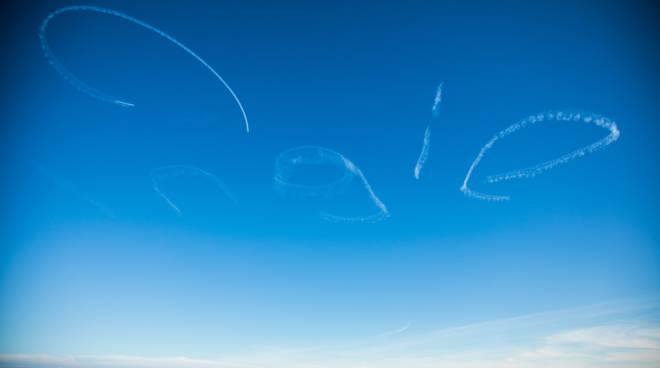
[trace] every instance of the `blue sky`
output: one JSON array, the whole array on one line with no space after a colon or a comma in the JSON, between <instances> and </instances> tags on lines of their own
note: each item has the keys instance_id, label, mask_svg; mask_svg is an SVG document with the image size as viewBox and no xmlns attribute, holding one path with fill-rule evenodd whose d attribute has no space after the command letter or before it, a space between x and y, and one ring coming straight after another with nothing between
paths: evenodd
<instances>
[{"instance_id":1,"label":"blue sky","mask_svg":"<svg viewBox=\"0 0 660 368\"><path fill-rule=\"evenodd\" d=\"M156 33L108 14L70 12L52 19L48 29L49 46L70 72L93 87L136 104L128 109L95 99L70 85L47 63L38 40L39 23L50 13L72 1L13 6L7 26L12 49L4 59L4 132L3 238L0 253L0 366L15 367L218 367L233 366L284 367L333 366L428 367L602 366L605 361L624 367L652 366L660 360L659 292L658 168L658 42L653 9L642 2L534 2L339 3L199 2L89 2L124 13L160 28L198 54L230 84L244 105L251 126L247 135L241 112L224 86L193 57ZM328 211L353 218L378 211L359 179L350 183L350 189L318 202L282 195L274 190L275 160L282 151L305 145L328 147L354 163L391 215L378 223L340 224L324 221L319 214ZM471 162L494 134L531 114L560 109L590 111L616 121L622 137L605 148L533 178L489 185L486 176L538 164L603 138L609 132L589 124L536 124L497 142L476 169L470 183L475 190L512 196L510 202L494 203L466 197L459 189ZM153 188L154 169L185 165L213 175L167 177L160 187L180 210L180 216ZM428 123L432 124L431 151L419 181L412 174ZM433 99L441 81L444 95L437 119L430 118ZM337 173L324 166L305 179L318 183ZM218 185L220 181L237 198L235 204Z\"/></svg>"}]
</instances>

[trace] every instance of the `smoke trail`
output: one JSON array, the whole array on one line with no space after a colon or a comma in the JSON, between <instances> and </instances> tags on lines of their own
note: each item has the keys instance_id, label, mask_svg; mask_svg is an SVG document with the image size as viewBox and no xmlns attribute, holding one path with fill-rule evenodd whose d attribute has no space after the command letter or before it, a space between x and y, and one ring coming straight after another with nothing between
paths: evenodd
<instances>
[{"instance_id":1,"label":"smoke trail","mask_svg":"<svg viewBox=\"0 0 660 368\"><path fill-rule=\"evenodd\" d=\"M554 159L526 168L489 176L487 181L492 183L502 181L523 178L531 178L555 167L604 148L619 138L620 132L615 122L605 117L596 114L585 112L573 112L550 111L530 116L514 124L499 132L484 145L470 166L460 189L465 195L475 198L493 201L501 201L510 200L509 196L487 194L474 191L468 187L468 183L474 170L485 154L497 141L526 127L546 121L582 122L595 125L607 130L611 133L594 143L578 149Z\"/></svg>"},{"instance_id":2,"label":"smoke trail","mask_svg":"<svg viewBox=\"0 0 660 368\"><path fill-rule=\"evenodd\" d=\"M69 193L80 200L89 204L94 207L110 219L115 219L116 217L114 211L104 204L96 200L86 193L81 191L72 183L53 173L49 170L39 164L33 163L32 165L39 174L56 185L56 186Z\"/></svg>"},{"instance_id":3,"label":"smoke trail","mask_svg":"<svg viewBox=\"0 0 660 368\"><path fill-rule=\"evenodd\" d=\"M443 83L441 82L438 86L436 92L436 93L432 107L432 114L433 118L437 118L439 114L439 106L442 101L442 95Z\"/></svg>"},{"instance_id":4,"label":"smoke trail","mask_svg":"<svg viewBox=\"0 0 660 368\"><path fill-rule=\"evenodd\" d=\"M154 32L178 46L198 61L218 79L230 93L236 102L242 114L245 125L246 131L249 132L249 122L244 108L236 94L226 81L203 59L190 49L174 38L162 31L142 21L120 12L110 9L86 5L75 5L60 8L50 13L42 22L39 31L40 42L46 58L54 69L67 81L80 91L100 100L118 105L124 107L134 107L133 103L122 100L104 93L90 86L83 82L65 68L62 64L56 57L49 46L46 35L46 31L49 24L52 19L59 15L67 12L88 11L115 16L136 24Z\"/></svg>"},{"instance_id":5,"label":"smoke trail","mask_svg":"<svg viewBox=\"0 0 660 368\"><path fill-rule=\"evenodd\" d=\"M183 176L195 177L195 176L204 178L209 180L217 186L234 205L238 205L238 201L236 197L222 181L214 175L199 168L193 166L179 165L173 165L154 169L151 173L152 186L157 195L172 209L180 216L182 215L182 211L180 209L161 188L160 185L161 181Z\"/></svg>"},{"instance_id":6,"label":"smoke trail","mask_svg":"<svg viewBox=\"0 0 660 368\"><path fill-rule=\"evenodd\" d=\"M431 128L430 124L426 127L424 135L423 145L414 170L414 177L419 180L421 171L428 157L430 148Z\"/></svg>"},{"instance_id":7,"label":"smoke trail","mask_svg":"<svg viewBox=\"0 0 660 368\"><path fill-rule=\"evenodd\" d=\"M301 146L282 152L276 160L274 181L275 189L282 195L291 195L306 198L327 198L344 190L356 177L360 180L366 191L371 201L379 211L373 215L352 217L339 216L323 212L319 216L325 220L344 223L373 223L381 221L389 217L389 213L384 203L378 198L362 172L354 163L339 153L326 148L314 146ZM321 165L333 165L342 171L340 178L321 184L303 184L294 182L295 171L304 165L316 166Z\"/></svg>"},{"instance_id":8,"label":"smoke trail","mask_svg":"<svg viewBox=\"0 0 660 368\"><path fill-rule=\"evenodd\" d=\"M428 158L431 144L431 124L428 124L425 130L423 141L423 145L419 156L416 163L414 170L414 175L415 179L419 179L423 167ZM436 91L432 107L432 116L435 120L439 115L439 106L442 101L442 93L443 83L440 83Z\"/></svg>"}]
</instances>

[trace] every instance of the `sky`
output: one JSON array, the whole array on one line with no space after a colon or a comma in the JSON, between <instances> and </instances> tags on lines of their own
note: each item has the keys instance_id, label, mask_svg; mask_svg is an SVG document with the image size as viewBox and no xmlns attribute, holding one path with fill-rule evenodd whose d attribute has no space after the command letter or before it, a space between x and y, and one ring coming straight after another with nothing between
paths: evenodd
<instances>
[{"instance_id":1,"label":"sky","mask_svg":"<svg viewBox=\"0 0 660 368\"><path fill-rule=\"evenodd\" d=\"M656 367L660 362L660 236L658 227L660 168L658 9L642 1L558 1L316 2L52 1L5 5L2 36L7 46L2 62L2 232L0 244L0 368L143 368L480 367ZM620 136L599 149L531 177L489 184L488 176L534 166L604 139L611 132L583 119L597 114L616 124ZM51 17L44 35L56 65L40 43L40 25L55 10L78 4L113 10L144 23L93 10L71 10ZM470 197L459 189L484 145L488 148L470 176L470 190L511 198L496 202ZM508 127L540 113L547 118L487 143ZM428 156L417 180L413 174L429 126ZM547 119L549 111L582 114L578 122ZM439 85L443 97L433 112Z\"/></svg>"}]
</instances>

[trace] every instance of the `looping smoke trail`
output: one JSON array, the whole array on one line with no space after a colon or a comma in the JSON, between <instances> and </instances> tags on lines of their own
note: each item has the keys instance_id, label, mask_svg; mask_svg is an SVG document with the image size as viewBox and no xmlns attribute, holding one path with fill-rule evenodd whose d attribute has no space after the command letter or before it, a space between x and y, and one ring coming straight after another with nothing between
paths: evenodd
<instances>
[{"instance_id":1,"label":"looping smoke trail","mask_svg":"<svg viewBox=\"0 0 660 368\"><path fill-rule=\"evenodd\" d=\"M182 211L180 209L164 192L160 187L160 181L183 176L195 177L196 176L204 178L209 180L218 186L225 195L234 205L238 205L238 201L236 197L222 181L214 175L197 167L182 165L172 165L153 169L151 173L152 186L157 195L171 208L180 216L182 215Z\"/></svg>"},{"instance_id":2,"label":"looping smoke trail","mask_svg":"<svg viewBox=\"0 0 660 368\"><path fill-rule=\"evenodd\" d=\"M428 124L425 130L423 141L423 145L419 156L416 163L414 170L414 175L415 179L419 179L423 167L428 158L431 144L431 124ZM435 120L439 114L439 106L442 101L442 93L443 83L440 83L436 91L432 107L432 116Z\"/></svg>"},{"instance_id":3,"label":"looping smoke trail","mask_svg":"<svg viewBox=\"0 0 660 368\"><path fill-rule=\"evenodd\" d=\"M322 219L335 222L348 223L373 223L381 221L389 217L389 213L384 203L378 198L362 172L355 164L338 152L326 148L315 146L301 146L284 151L276 158L274 183L276 191L283 195L291 194L307 198L327 198L336 193L345 190L355 177L361 181L371 200L378 210L376 214L366 216L352 217L339 216L323 212L319 215ZM294 182L295 171L305 165L309 166L326 165L331 165L340 169L342 173L338 179L322 184L302 184Z\"/></svg>"},{"instance_id":4,"label":"looping smoke trail","mask_svg":"<svg viewBox=\"0 0 660 368\"><path fill-rule=\"evenodd\" d=\"M246 131L249 132L249 122L244 108L236 94L226 81L203 59L193 51L171 36L160 30L140 20L120 12L110 9L86 5L76 5L60 8L50 13L43 21L40 26L39 35L41 46L47 59L52 67L67 81L79 90L97 99L124 107L134 107L133 103L122 100L106 94L90 86L83 82L65 68L62 64L56 57L49 46L46 35L46 31L49 24L52 19L59 15L67 12L88 11L115 16L136 24L156 33L182 49L197 60L219 80L229 92L237 104L242 114L245 125Z\"/></svg>"},{"instance_id":5,"label":"looping smoke trail","mask_svg":"<svg viewBox=\"0 0 660 368\"><path fill-rule=\"evenodd\" d=\"M468 187L468 183L474 170L488 150L499 140L528 126L547 121L572 122L583 122L601 127L611 132L607 136L593 143L551 160L530 167L499 174L488 176L487 181L491 183L508 180L533 177L562 164L604 148L619 138L620 132L615 122L603 116L587 112L575 112L549 111L530 116L506 128L498 133L486 143L470 166L460 189L466 195L474 198L495 201L501 201L510 200L509 196L487 194L474 191Z\"/></svg>"}]
</instances>

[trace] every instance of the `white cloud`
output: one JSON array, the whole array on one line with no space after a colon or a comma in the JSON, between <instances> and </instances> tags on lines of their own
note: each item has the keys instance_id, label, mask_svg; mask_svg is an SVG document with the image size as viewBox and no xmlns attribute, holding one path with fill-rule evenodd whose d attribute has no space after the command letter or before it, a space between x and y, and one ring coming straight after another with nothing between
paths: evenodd
<instances>
[{"instance_id":1,"label":"white cloud","mask_svg":"<svg viewBox=\"0 0 660 368\"><path fill-rule=\"evenodd\" d=\"M557 344L578 344L589 345L594 347L609 348L648 349L660 350L660 328L650 328L642 326L630 325L624 323L608 325L569 331L549 337L550 341Z\"/></svg>"},{"instance_id":2,"label":"white cloud","mask_svg":"<svg viewBox=\"0 0 660 368\"><path fill-rule=\"evenodd\" d=\"M151 358L128 356L87 356L67 357L43 355L0 355L0 367L25 368L338 368L590 368L614 367L621 368L651 368L660 366L660 324L656 317L658 308L653 304L608 304L575 309L534 314L412 334L407 325L389 334L387 340L380 336L350 343L338 343L334 346L279 348L264 348L238 356L207 360L183 357L163 358Z\"/></svg>"}]
</instances>

